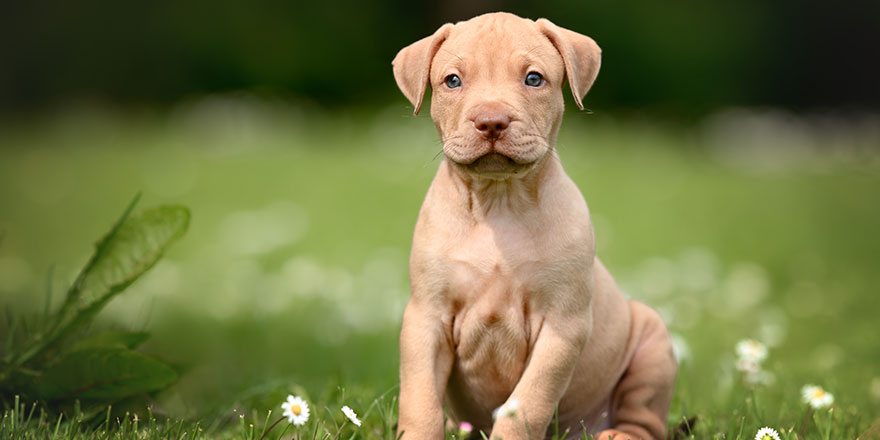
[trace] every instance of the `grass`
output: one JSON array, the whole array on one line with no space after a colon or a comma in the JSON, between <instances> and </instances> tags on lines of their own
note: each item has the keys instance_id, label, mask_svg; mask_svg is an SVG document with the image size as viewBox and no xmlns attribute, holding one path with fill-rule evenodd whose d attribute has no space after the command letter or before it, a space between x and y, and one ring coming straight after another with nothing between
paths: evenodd
<instances>
[{"instance_id":1,"label":"grass","mask_svg":"<svg viewBox=\"0 0 880 440\"><path fill-rule=\"evenodd\" d=\"M246 411L235 409L226 417L210 419L208 423L155 416L149 406L142 411L143 416L127 412L116 416L111 406L98 417L84 416L77 407L66 419L63 414L49 415L35 404L27 405L18 402L5 412L0 422L0 439L193 439L206 438L254 440L287 438L325 440L364 438L395 439L396 399L387 392L374 399L360 418L364 421L362 426L356 426L336 407L325 406L312 409L313 414L303 426L296 426L287 423L285 417L278 418L278 412L268 410L263 417L256 410ZM802 409L791 414L800 413L798 422L776 427L782 439L806 439L875 438L880 431L877 425L867 431L862 431L862 420L852 412L842 415L831 409L817 411ZM735 409L729 418L709 418L704 415L696 422L692 419L681 423L693 424L691 434L683 438L751 439L759 428L770 424L753 422L761 415L755 397L759 394L753 392L741 409ZM586 434L575 436L565 432L554 431L553 439L590 440L595 438ZM446 437L451 440L465 438L451 430Z\"/></svg>"},{"instance_id":2,"label":"grass","mask_svg":"<svg viewBox=\"0 0 880 440\"><path fill-rule=\"evenodd\" d=\"M150 399L151 416L142 402L116 406L106 416L77 421L74 412L59 420L27 402L5 408L0 438L54 438L91 438L253 438L274 421L288 392L305 397L314 413L299 438L393 438L399 318L407 297L407 256L414 218L437 164L438 142L428 117L412 118L405 106L381 111L324 113L309 108L236 97L215 97L184 103L168 113L140 113L95 107L77 108L27 122L0 122L0 301L16 313L40 313L47 285L64 286L89 254L92 238L100 236L132 194L143 190L143 204L180 203L194 212L189 234L152 271L108 307L97 326L152 332L143 350L188 369L178 384ZM876 143L876 135L843 121L833 127L769 113L722 115L693 126L676 126L634 118L619 120L569 111L558 145L564 166L590 203L602 259L629 295L660 309L684 354L669 424L697 415L694 438L748 439L762 426L775 427L787 439L855 438L880 423L880 345L876 333L880 206L880 152L863 145ZM735 368L734 344L753 337L770 346L765 368L774 382L754 388L746 385ZM834 394L833 412L809 410L800 400L800 387L815 382ZM342 426L341 405L349 405L364 417L364 427ZM833 149L820 146L830 139L837 143ZM283 421L269 435L281 435Z\"/></svg>"}]
</instances>

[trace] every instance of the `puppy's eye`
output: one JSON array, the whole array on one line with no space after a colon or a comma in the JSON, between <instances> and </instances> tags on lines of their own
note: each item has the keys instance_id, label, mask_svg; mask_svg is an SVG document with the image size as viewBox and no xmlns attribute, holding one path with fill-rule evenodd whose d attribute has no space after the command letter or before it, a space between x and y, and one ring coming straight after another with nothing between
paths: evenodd
<instances>
[{"instance_id":1,"label":"puppy's eye","mask_svg":"<svg viewBox=\"0 0 880 440\"><path fill-rule=\"evenodd\" d=\"M544 80L540 73L534 72L529 72L525 79L525 84L531 87L538 87L543 84Z\"/></svg>"},{"instance_id":2,"label":"puppy's eye","mask_svg":"<svg viewBox=\"0 0 880 440\"><path fill-rule=\"evenodd\" d=\"M462 84L461 80L457 75L453 74L451 74L445 78L445 83L448 88L456 88L461 86Z\"/></svg>"}]
</instances>

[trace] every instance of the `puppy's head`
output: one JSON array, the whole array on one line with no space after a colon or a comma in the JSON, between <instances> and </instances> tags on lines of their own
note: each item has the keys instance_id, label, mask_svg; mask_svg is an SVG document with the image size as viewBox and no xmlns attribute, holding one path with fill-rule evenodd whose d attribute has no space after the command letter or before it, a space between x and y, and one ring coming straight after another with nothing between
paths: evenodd
<instances>
[{"instance_id":1,"label":"puppy's head","mask_svg":"<svg viewBox=\"0 0 880 440\"><path fill-rule=\"evenodd\" d=\"M432 87L431 115L441 136L444 154L462 170L481 177L501 179L524 175L551 152L558 132L563 112L562 83L567 78L576 103L581 108L583 99L596 77L600 63L600 48L588 37L559 27L545 19L533 21L505 13L494 13L479 16L467 21L442 26L433 34L402 49L392 62L397 83L418 114L427 85Z\"/></svg>"}]
</instances>

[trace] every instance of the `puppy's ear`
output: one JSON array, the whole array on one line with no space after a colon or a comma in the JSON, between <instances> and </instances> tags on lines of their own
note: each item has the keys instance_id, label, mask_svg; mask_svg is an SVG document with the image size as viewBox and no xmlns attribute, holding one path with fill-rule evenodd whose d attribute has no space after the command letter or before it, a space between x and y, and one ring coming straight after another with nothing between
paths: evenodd
<instances>
[{"instance_id":1,"label":"puppy's ear","mask_svg":"<svg viewBox=\"0 0 880 440\"><path fill-rule=\"evenodd\" d=\"M601 50L594 40L584 35L560 27L543 18L537 20L536 23L543 34L548 37L551 42L562 55L570 88L574 96L575 103L583 111L582 100L597 77L601 60Z\"/></svg>"},{"instance_id":2,"label":"puppy's ear","mask_svg":"<svg viewBox=\"0 0 880 440\"><path fill-rule=\"evenodd\" d=\"M446 40L453 25L448 23L441 27L432 35L422 39L400 50L392 62L394 75L398 86L405 96L414 106L414 114L418 115L423 99L425 90L429 82L429 78L431 63L441 44Z\"/></svg>"}]
</instances>

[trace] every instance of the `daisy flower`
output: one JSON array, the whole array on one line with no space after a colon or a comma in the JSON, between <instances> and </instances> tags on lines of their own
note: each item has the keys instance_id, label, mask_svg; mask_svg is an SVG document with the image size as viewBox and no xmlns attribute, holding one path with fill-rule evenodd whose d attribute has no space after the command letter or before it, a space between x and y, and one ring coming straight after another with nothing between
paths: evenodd
<instances>
[{"instance_id":1,"label":"daisy flower","mask_svg":"<svg viewBox=\"0 0 880 440\"><path fill-rule=\"evenodd\" d=\"M516 417L516 412L519 407L519 399L513 398L503 404L499 407L493 411L493 419L504 417Z\"/></svg>"},{"instance_id":2,"label":"daisy flower","mask_svg":"<svg viewBox=\"0 0 880 440\"><path fill-rule=\"evenodd\" d=\"M351 422L360 427L362 422L358 419L357 415L351 408L346 405L341 408L342 411Z\"/></svg>"},{"instance_id":3,"label":"daisy flower","mask_svg":"<svg viewBox=\"0 0 880 440\"><path fill-rule=\"evenodd\" d=\"M767 357L768 351L765 345L758 341L750 339L746 339L738 342L736 345L736 351L740 359L744 359L756 363L760 363Z\"/></svg>"},{"instance_id":4,"label":"daisy flower","mask_svg":"<svg viewBox=\"0 0 880 440\"><path fill-rule=\"evenodd\" d=\"M473 430L473 426L470 423L466 422L462 422L459 426L459 430L458 432L459 436L463 437L467 437Z\"/></svg>"},{"instance_id":5,"label":"daisy flower","mask_svg":"<svg viewBox=\"0 0 880 440\"><path fill-rule=\"evenodd\" d=\"M803 401L808 404L814 409L820 409L829 406L833 403L834 399L832 394L825 391L822 387L814 385L805 385L801 391Z\"/></svg>"},{"instance_id":6,"label":"daisy flower","mask_svg":"<svg viewBox=\"0 0 880 440\"><path fill-rule=\"evenodd\" d=\"M753 386L770 385L775 382L775 376L770 372L763 370L759 370L752 372L745 372L743 379L746 384Z\"/></svg>"},{"instance_id":7,"label":"daisy flower","mask_svg":"<svg viewBox=\"0 0 880 440\"><path fill-rule=\"evenodd\" d=\"M281 406L284 411L283 416L288 417L288 422L298 426L303 424L308 420L310 413L309 406L303 399L298 396L288 395L287 400Z\"/></svg>"},{"instance_id":8,"label":"daisy flower","mask_svg":"<svg viewBox=\"0 0 880 440\"><path fill-rule=\"evenodd\" d=\"M776 430L768 427L763 427L758 431L756 435L755 440L781 440Z\"/></svg>"},{"instance_id":9,"label":"daisy flower","mask_svg":"<svg viewBox=\"0 0 880 440\"><path fill-rule=\"evenodd\" d=\"M740 357L736 363L736 369L741 372L749 374L754 374L760 372L761 370L760 364L756 361L748 358Z\"/></svg>"}]
</instances>

